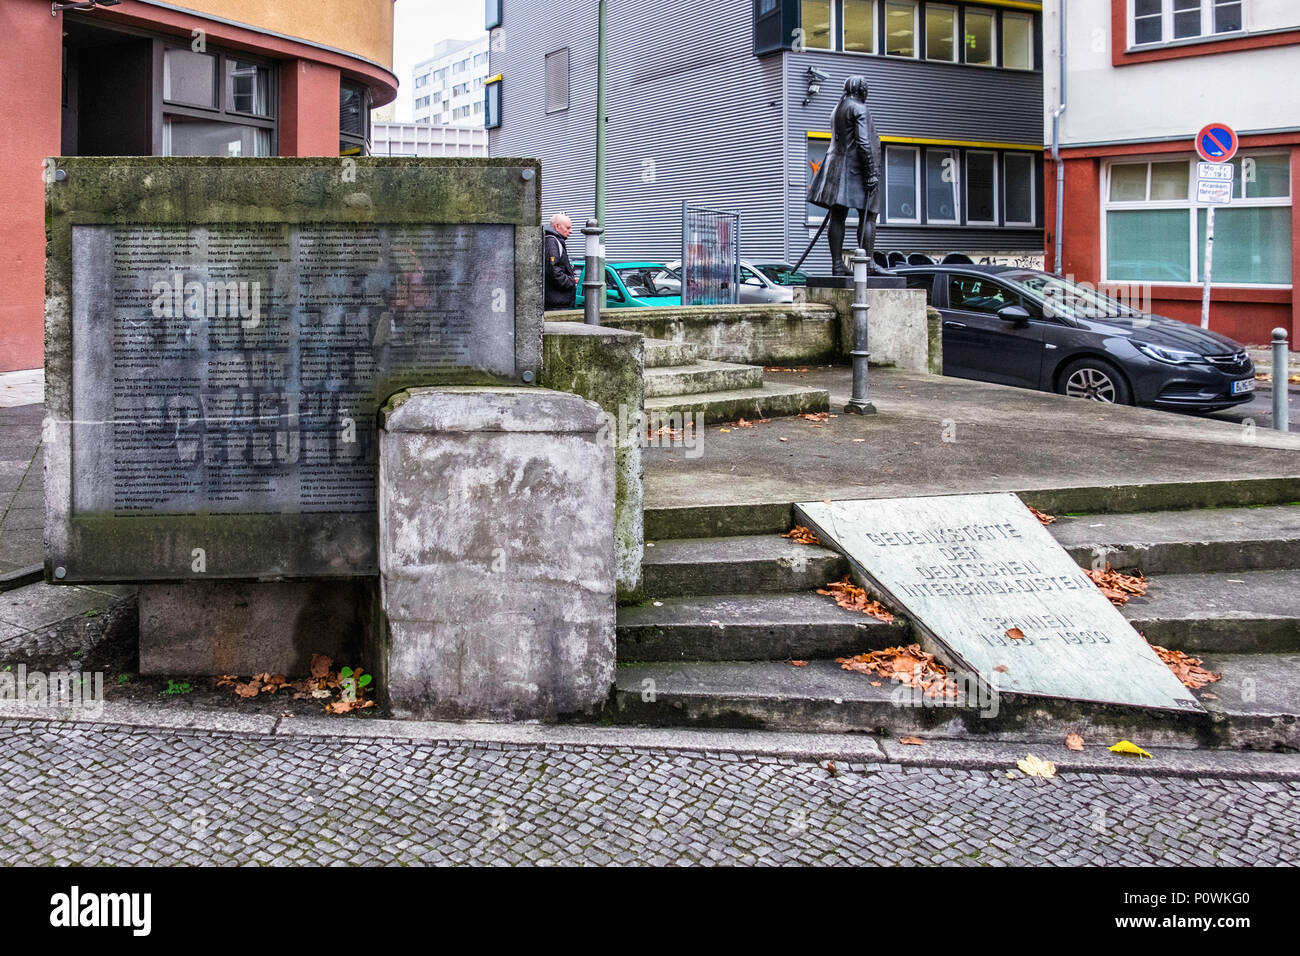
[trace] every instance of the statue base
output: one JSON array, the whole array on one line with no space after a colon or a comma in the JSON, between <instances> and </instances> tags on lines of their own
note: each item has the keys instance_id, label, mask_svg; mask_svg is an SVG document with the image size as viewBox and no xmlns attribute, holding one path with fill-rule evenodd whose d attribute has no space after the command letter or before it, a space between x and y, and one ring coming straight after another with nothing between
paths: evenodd
<instances>
[{"instance_id":1,"label":"statue base","mask_svg":"<svg viewBox=\"0 0 1300 956\"><path fill-rule=\"evenodd\" d=\"M808 288L841 288L850 289L854 288L854 280L852 276L825 275L809 275L806 282ZM906 288L905 278L901 276L868 275L868 289L899 289Z\"/></svg>"}]
</instances>

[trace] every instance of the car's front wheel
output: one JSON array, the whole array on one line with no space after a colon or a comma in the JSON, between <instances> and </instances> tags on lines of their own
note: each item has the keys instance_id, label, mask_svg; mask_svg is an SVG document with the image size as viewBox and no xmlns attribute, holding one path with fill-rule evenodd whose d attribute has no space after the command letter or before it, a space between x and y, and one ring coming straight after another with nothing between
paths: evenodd
<instances>
[{"instance_id":1,"label":"car's front wheel","mask_svg":"<svg viewBox=\"0 0 1300 956\"><path fill-rule=\"evenodd\" d=\"M1058 380L1058 391L1065 395L1113 404L1132 404L1131 390L1123 376L1116 367L1105 361L1093 358L1084 358L1073 361L1062 370Z\"/></svg>"}]
</instances>

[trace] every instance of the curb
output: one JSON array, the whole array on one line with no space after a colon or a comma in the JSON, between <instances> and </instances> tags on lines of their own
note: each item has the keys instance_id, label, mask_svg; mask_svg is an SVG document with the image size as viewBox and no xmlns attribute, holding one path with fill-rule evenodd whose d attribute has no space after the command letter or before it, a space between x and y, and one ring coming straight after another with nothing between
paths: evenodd
<instances>
[{"instance_id":1,"label":"curb","mask_svg":"<svg viewBox=\"0 0 1300 956\"><path fill-rule=\"evenodd\" d=\"M168 711L153 705L109 702L98 715L11 702L0 702L0 720L18 720L77 729L120 728L296 738L323 738L355 742L385 740L530 748L597 748L680 751L703 754L727 754L809 761L838 760L904 768L943 768L1015 772L1016 761L1031 753L1057 763L1058 774L1107 774L1274 781L1300 781L1300 753L1150 748L1154 760L1113 754L1099 741L1083 752L1069 751L1061 742L1013 743L960 740L927 740L922 746L904 745L894 739L855 734L691 730L572 724L513 723L507 724L312 717L291 718L198 711Z\"/></svg>"},{"instance_id":2,"label":"curb","mask_svg":"<svg viewBox=\"0 0 1300 956\"><path fill-rule=\"evenodd\" d=\"M0 593L43 581L44 577L44 570L43 565L33 565L0 575Z\"/></svg>"}]
</instances>

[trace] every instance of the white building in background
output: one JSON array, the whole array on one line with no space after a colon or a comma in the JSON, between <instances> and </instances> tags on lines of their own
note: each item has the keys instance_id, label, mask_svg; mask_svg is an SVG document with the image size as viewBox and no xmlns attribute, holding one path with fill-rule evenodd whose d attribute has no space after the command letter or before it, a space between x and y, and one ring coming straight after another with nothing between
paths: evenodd
<instances>
[{"instance_id":1,"label":"white building in background","mask_svg":"<svg viewBox=\"0 0 1300 956\"><path fill-rule=\"evenodd\" d=\"M488 75L489 55L489 37L485 32L480 39L468 40L444 40L435 45L432 57L416 64L412 71L412 115L415 123L449 126L482 127L484 123L484 81Z\"/></svg>"},{"instance_id":2,"label":"white building in background","mask_svg":"<svg viewBox=\"0 0 1300 956\"><path fill-rule=\"evenodd\" d=\"M372 121L372 145L370 155L377 157L486 157L488 153L488 134L486 129L465 126L435 125L428 123L401 123Z\"/></svg>"}]
</instances>

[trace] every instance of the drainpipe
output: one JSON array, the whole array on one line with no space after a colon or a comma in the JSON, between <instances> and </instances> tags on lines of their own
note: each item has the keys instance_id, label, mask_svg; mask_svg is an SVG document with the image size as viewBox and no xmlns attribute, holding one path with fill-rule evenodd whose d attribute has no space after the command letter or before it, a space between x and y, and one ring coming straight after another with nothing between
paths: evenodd
<instances>
[{"instance_id":1,"label":"drainpipe","mask_svg":"<svg viewBox=\"0 0 1300 956\"><path fill-rule=\"evenodd\" d=\"M1060 118L1066 109L1066 0L1058 0L1058 24L1059 28L1058 51L1058 103L1052 114L1052 153L1056 174L1055 240L1054 259L1055 271L1057 275L1062 275L1063 238L1062 238L1065 174L1060 155Z\"/></svg>"}]
</instances>

